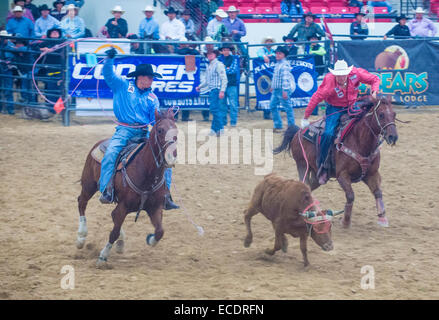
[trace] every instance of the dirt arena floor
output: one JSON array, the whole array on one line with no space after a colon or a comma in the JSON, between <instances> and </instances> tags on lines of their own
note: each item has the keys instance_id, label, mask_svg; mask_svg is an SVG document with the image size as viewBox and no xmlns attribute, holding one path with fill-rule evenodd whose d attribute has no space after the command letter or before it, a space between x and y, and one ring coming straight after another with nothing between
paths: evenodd
<instances>
[{"instance_id":1,"label":"dirt arena floor","mask_svg":"<svg viewBox=\"0 0 439 320\"><path fill-rule=\"evenodd\" d=\"M110 270L97 270L95 265L99 252L106 243L112 226L110 214L113 205L100 205L97 195L91 200L87 211L88 235L86 246L80 251L75 246L78 224L77 197L81 188L78 183L87 153L96 141L112 135L115 126L108 120L89 118L74 118L71 127L62 127L58 117L49 122L31 121L0 114L0 299L414 299L439 298L438 204L439 182L439 112L399 112L400 120L411 120L410 124L398 124L399 140L396 147L383 146L381 168L384 196L390 227L386 229L377 225L374 199L364 184L355 184L356 198L351 229L341 229L338 218L333 227L334 251L324 253L312 240L308 241L310 267L304 268L298 240L289 237L289 253L279 252L271 258L263 250L273 246L274 236L270 222L260 214L253 219L254 241L250 248L243 248L244 231L243 214L255 186L263 177L254 175L254 165L177 165L173 172L177 190L172 191L174 198L206 232L200 237L182 210L167 211L164 215L165 236L155 248L146 245L145 236L154 230L144 212L136 224L132 213L123 226L127 234L126 251L121 255L112 250L109 260ZM314 193L324 207L343 209L345 198L337 182L331 182ZM285 177L297 178L295 163L290 157L282 154L274 157L274 171ZM241 112L240 128L272 128L272 121L261 121L261 114ZM371 265L375 271L375 289L363 290L360 286L362 276L361 267ZM61 288L61 267L71 265L75 271L75 286L73 290ZM208 124L197 120L198 128L206 128ZM178 123L180 130L187 130L187 124ZM275 135L275 146L280 141L281 135Z\"/></svg>"}]
</instances>

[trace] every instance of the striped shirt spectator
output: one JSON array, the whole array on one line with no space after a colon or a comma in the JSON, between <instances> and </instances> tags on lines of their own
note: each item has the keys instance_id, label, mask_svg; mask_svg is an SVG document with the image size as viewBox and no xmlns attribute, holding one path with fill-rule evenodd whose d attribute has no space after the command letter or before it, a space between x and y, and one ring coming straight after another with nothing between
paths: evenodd
<instances>
[{"instance_id":1,"label":"striped shirt spectator","mask_svg":"<svg viewBox=\"0 0 439 320\"><path fill-rule=\"evenodd\" d=\"M284 59L282 59L275 64L272 81L271 85L272 89L281 89L285 91L291 89L292 81L291 66L288 60Z\"/></svg>"},{"instance_id":2,"label":"striped shirt spectator","mask_svg":"<svg viewBox=\"0 0 439 320\"><path fill-rule=\"evenodd\" d=\"M217 59L213 59L207 67L205 80L199 85L200 89L205 88L203 87L208 87L209 91L214 89L218 89L224 92L227 87L227 76L224 64Z\"/></svg>"}]
</instances>

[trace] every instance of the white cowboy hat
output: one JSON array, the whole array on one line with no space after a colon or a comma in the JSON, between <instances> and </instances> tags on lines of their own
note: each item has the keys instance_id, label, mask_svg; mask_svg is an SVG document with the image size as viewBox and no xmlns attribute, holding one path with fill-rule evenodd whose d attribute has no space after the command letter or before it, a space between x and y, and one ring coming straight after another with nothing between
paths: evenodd
<instances>
[{"instance_id":1,"label":"white cowboy hat","mask_svg":"<svg viewBox=\"0 0 439 320\"><path fill-rule=\"evenodd\" d=\"M415 11L416 14L421 13L422 14L426 13L422 7L417 7Z\"/></svg>"},{"instance_id":2,"label":"white cowboy hat","mask_svg":"<svg viewBox=\"0 0 439 320\"><path fill-rule=\"evenodd\" d=\"M215 42L212 37L208 36L207 35L204 39L204 42Z\"/></svg>"},{"instance_id":3,"label":"white cowboy hat","mask_svg":"<svg viewBox=\"0 0 439 320\"><path fill-rule=\"evenodd\" d=\"M0 32L0 36L12 36L12 34L10 34L5 30L1 30Z\"/></svg>"},{"instance_id":4,"label":"white cowboy hat","mask_svg":"<svg viewBox=\"0 0 439 320\"><path fill-rule=\"evenodd\" d=\"M151 6L146 6L144 10L142 11L144 12L148 11L151 12L155 12L155 9Z\"/></svg>"},{"instance_id":5,"label":"white cowboy hat","mask_svg":"<svg viewBox=\"0 0 439 320\"><path fill-rule=\"evenodd\" d=\"M74 5L74 4L70 4L66 7L66 11L73 9L74 9L78 10L79 8Z\"/></svg>"},{"instance_id":6,"label":"white cowboy hat","mask_svg":"<svg viewBox=\"0 0 439 320\"><path fill-rule=\"evenodd\" d=\"M15 12L20 11L18 12L23 12L23 10L21 6L15 6L13 10L11 11Z\"/></svg>"},{"instance_id":7,"label":"white cowboy hat","mask_svg":"<svg viewBox=\"0 0 439 320\"><path fill-rule=\"evenodd\" d=\"M335 69L328 68L331 73L337 76L338 75L348 75L351 71L353 67L354 66L351 66L349 67L345 60L339 60L335 63L334 68Z\"/></svg>"},{"instance_id":8,"label":"white cowboy hat","mask_svg":"<svg viewBox=\"0 0 439 320\"><path fill-rule=\"evenodd\" d=\"M118 12L125 13L125 12L120 5L116 5L111 11L111 13L116 12Z\"/></svg>"},{"instance_id":9,"label":"white cowboy hat","mask_svg":"<svg viewBox=\"0 0 439 320\"><path fill-rule=\"evenodd\" d=\"M271 40L274 44L276 42L274 38L271 36L267 36L262 39L262 43L266 43L267 40Z\"/></svg>"},{"instance_id":10,"label":"white cowboy hat","mask_svg":"<svg viewBox=\"0 0 439 320\"><path fill-rule=\"evenodd\" d=\"M226 18L227 17L227 13L222 9L217 9L214 13L215 16L218 16L222 18Z\"/></svg>"},{"instance_id":11,"label":"white cowboy hat","mask_svg":"<svg viewBox=\"0 0 439 320\"><path fill-rule=\"evenodd\" d=\"M230 6L227 10L227 12L239 12L239 10L234 6Z\"/></svg>"}]
</instances>

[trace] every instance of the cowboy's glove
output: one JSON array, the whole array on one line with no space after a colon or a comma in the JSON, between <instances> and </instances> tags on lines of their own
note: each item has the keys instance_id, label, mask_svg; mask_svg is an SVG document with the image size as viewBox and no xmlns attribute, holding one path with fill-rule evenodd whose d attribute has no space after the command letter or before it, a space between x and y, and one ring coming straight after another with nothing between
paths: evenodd
<instances>
[{"instance_id":1,"label":"cowboy's glove","mask_svg":"<svg viewBox=\"0 0 439 320\"><path fill-rule=\"evenodd\" d=\"M112 59L116 56L117 52L114 48L112 48L106 51L105 52L108 58Z\"/></svg>"},{"instance_id":2,"label":"cowboy's glove","mask_svg":"<svg viewBox=\"0 0 439 320\"><path fill-rule=\"evenodd\" d=\"M303 118L301 121L301 127L302 129L308 126L309 126L310 123L308 119Z\"/></svg>"}]
</instances>

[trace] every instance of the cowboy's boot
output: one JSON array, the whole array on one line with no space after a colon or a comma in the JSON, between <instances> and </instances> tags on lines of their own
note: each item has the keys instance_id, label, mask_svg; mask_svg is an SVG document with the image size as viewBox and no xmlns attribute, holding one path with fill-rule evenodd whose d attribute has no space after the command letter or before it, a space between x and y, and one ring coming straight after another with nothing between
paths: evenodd
<instances>
[{"instance_id":1,"label":"cowboy's boot","mask_svg":"<svg viewBox=\"0 0 439 320\"><path fill-rule=\"evenodd\" d=\"M111 204L113 201L113 193L111 189L112 189L111 187L107 187L101 195L99 199L101 203L106 204Z\"/></svg>"},{"instance_id":2,"label":"cowboy's boot","mask_svg":"<svg viewBox=\"0 0 439 320\"><path fill-rule=\"evenodd\" d=\"M176 204L173 202L172 197L169 193L165 195L165 201L164 210L166 210L179 209L180 207Z\"/></svg>"}]
</instances>

